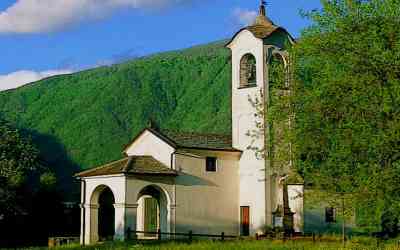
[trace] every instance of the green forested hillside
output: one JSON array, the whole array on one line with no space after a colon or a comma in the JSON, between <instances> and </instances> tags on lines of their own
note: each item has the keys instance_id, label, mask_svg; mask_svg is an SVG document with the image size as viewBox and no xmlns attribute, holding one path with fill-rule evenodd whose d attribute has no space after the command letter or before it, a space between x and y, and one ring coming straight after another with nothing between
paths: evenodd
<instances>
[{"instance_id":1,"label":"green forested hillside","mask_svg":"<svg viewBox=\"0 0 400 250\"><path fill-rule=\"evenodd\" d=\"M38 145L46 160L59 174L61 178L71 178L73 172L102 164L120 158L122 149L147 123L149 119L156 120L160 127L178 130L197 131L230 132L230 82L231 68L229 50L223 47L223 41L209 45L196 47L180 51L164 53L130 61L122 64L99 68L64 76L53 77L15 90L0 93L0 116L26 130Z\"/></svg>"}]
</instances>

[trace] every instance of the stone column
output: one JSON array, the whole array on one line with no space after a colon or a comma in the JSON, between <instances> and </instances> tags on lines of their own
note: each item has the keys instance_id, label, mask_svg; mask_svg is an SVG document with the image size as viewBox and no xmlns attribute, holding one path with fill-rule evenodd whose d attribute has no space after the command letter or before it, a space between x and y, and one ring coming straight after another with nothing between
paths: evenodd
<instances>
[{"instance_id":1,"label":"stone column","mask_svg":"<svg viewBox=\"0 0 400 250\"><path fill-rule=\"evenodd\" d=\"M175 233L176 231L176 226L175 228L176 222L176 204L171 204L169 210L168 222L169 224L170 233ZM176 237L174 236L170 236L171 239L173 239Z\"/></svg>"},{"instance_id":2,"label":"stone column","mask_svg":"<svg viewBox=\"0 0 400 250\"><path fill-rule=\"evenodd\" d=\"M80 244L83 245L87 244L87 242L85 242L85 233L86 225L85 225L87 222L85 218L85 208L84 204L80 204L81 217L80 222L81 220L80 229Z\"/></svg>"},{"instance_id":3,"label":"stone column","mask_svg":"<svg viewBox=\"0 0 400 250\"><path fill-rule=\"evenodd\" d=\"M98 242L99 238L98 231L98 213L99 205L97 204L85 204L83 205L85 212L86 213L82 216L85 216L84 234L85 244L93 244L97 242Z\"/></svg>"},{"instance_id":4,"label":"stone column","mask_svg":"<svg viewBox=\"0 0 400 250\"><path fill-rule=\"evenodd\" d=\"M81 182L81 199L80 210L81 214L80 234L80 243L81 245L85 245L86 244L85 239L85 226L86 222L85 213L85 208L84 204L86 203L86 183L83 179Z\"/></svg>"},{"instance_id":5,"label":"stone column","mask_svg":"<svg viewBox=\"0 0 400 250\"><path fill-rule=\"evenodd\" d=\"M125 221L126 205L124 204L119 203L115 204L114 203L115 213L115 231L114 240L120 241L124 241L126 232Z\"/></svg>"},{"instance_id":6,"label":"stone column","mask_svg":"<svg viewBox=\"0 0 400 250\"><path fill-rule=\"evenodd\" d=\"M137 212L138 204L128 204L121 203L117 204L114 204L115 212L115 232L114 239L116 240L123 241L127 239L128 237L127 232L128 228L133 231L137 230L136 229L137 219ZM134 235L130 235L130 237L134 238L136 236Z\"/></svg>"},{"instance_id":7,"label":"stone column","mask_svg":"<svg viewBox=\"0 0 400 250\"><path fill-rule=\"evenodd\" d=\"M137 214L138 204L126 204L126 217L125 215L126 223L126 230L127 232L128 228L133 231L136 231L137 229ZM127 238L133 239L137 238L137 235L133 233L130 234L132 235L127 235Z\"/></svg>"}]
</instances>

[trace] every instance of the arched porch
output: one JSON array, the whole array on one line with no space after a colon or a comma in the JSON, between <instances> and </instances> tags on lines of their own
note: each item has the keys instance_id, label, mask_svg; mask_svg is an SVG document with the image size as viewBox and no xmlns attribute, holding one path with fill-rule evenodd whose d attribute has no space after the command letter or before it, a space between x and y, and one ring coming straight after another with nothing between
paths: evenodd
<instances>
[{"instance_id":1,"label":"arched porch","mask_svg":"<svg viewBox=\"0 0 400 250\"><path fill-rule=\"evenodd\" d=\"M150 156L130 156L124 159L110 163L104 166L79 173L77 176L81 181L82 206L81 215L81 244L92 244L102 240L114 239L123 241L130 237L135 237L135 235L127 235L128 231L148 230L149 231L160 230L166 232L174 231L175 217L175 179L177 172L156 160ZM148 209L147 216L143 212L146 207L146 199L148 199L147 203L147 207L153 207L153 209ZM113 220L114 224L113 228L110 226Z\"/></svg>"},{"instance_id":2,"label":"arched porch","mask_svg":"<svg viewBox=\"0 0 400 250\"><path fill-rule=\"evenodd\" d=\"M163 232L174 232L175 224L175 204L171 198L173 193L173 186L170 177L162 178L134 177L116 177L98 178L91 178L87 179L82 182L82 234L81 243L86 245L109 240L125 240L128 238L155 238L155 235L145 235L142 233L135 234L131 232L128 236L128 231L142 231L155 232L159 230Z\"/></svg>"}]
</instances>

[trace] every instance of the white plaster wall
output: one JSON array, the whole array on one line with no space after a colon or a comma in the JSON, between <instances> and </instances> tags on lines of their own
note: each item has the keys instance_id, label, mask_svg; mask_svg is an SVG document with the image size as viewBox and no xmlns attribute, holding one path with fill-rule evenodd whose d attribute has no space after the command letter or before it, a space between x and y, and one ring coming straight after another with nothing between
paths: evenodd
<instances>
[{"instance_id":1,"label":"white plaster wall","mask_svg":"<svg viewBox=\"0 0 400 250\"><path fill-rule=\"evenodd\" d=\"M176 179L176 232L187 232L191 230L195 233L212 234L221 234L221 232L231 235L239 235L239 172L238 165L239 153L220 153L208 151L202 151L192 150L193 154L199 156L198 158L184 155L176 155L176 168L180 170L180 174ZM206 156L217 157L217 172L206 172Z\"/></svg>"},{"instance_id":2,"label":"white plaster wall","mask_svg":"<svg viewBox=\"0 0 400 250\"><path fill-rule=\"evenodd\" d=\"M171 156L175 149L155 135L149 131L145 131L139 138L137 138L135 142L125 151L128 156L153 156L154 158L167 166L171 167Z\"/></svg>"},{"instance_id":3,"label":"white plaster wall","mask_svg":"<svg viewBox=\"0 0 400 250\"><path fill-rule=\"evenodd\" d=\"M304 213L304 205L303 201L304 195L304 186L299 184L300 185L288 185L288 192L289 206L292 212L294 212L294 228L295 232L303 232L304 227L303 223Z\"/></svg>"},{"instance_id":4,"label":"white plaster wall","mask_svg":"<svg viewBox=\"0 0 400 250\"><path fill-rule=\"evenodd\" d=\"M254 37L251 32L244 30L237 36L230 46L232 53L232 121L233 147L243 150L243 154L240 160L240 206L250 206L250 233L254 234L265 226L266 222L266 214L265 161L262 159L257 159L254 151L246 149L251 145L252 139L245 134L249 131L256 129L254 116L256 112L249 101L249 96L253 98L257 96L259 97L264 85L264 54L263 41ZM240 60L246 53L251 53L256 57L257 67L257 87L250 88L238 89L240 82ZM252 145L262 147L264 143L262 137Z\"/></svg>"},{"instance_id":5,"label":"white plaster wall","mask_svg":"<svg viewBox=\"0 0 400 250\"><path fill-rule=\"evenodd\" d=\"M87 178L85 179L86 183L86 202L84 203L88 204L91 203L92 195L94 190L98 187L102 185L104 185L110 188L113 193L115 201L116 204L125 202L125 187L126 179L125 177L121 175L122 176L112 176Z\"/></svg>"}]
</instances>

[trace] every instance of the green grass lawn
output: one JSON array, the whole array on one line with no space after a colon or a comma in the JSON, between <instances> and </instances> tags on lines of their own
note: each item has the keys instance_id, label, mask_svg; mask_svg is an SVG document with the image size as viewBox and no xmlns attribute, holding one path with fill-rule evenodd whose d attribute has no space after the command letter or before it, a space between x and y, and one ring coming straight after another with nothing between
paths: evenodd
<instances>
[{"instance_id":1,"label":"green grass lawn","mask_svg":"<svg viewBox=\"0 0 400 250\"><path fill-rule=\"evenodd\" d=\"M282 250L296 249L303 250L318 250L349 249L360 250L377 249L400 250L400 246L397 240L393 240L385 243L381 243L379 248L375 239L367 238L357 238L348 243L344 249L340 242L336 240L332 240L332 242L315 242L317 243L303 241L285 242L278 240L244 241L233 241L221 242L205 241L193 242L192 244L175 242L166 242L162 243L156 242L145 242L139 243L135 242L129 243L107 243L84 247L87 250L132 250L136 249L147 250L154 250L158 249L169 250L182 250L186 249L191 250L199 249L202 250L247 249L263 249L267 250L271 249ZM58 250L66 250L83 249L78 245L56 248L51 248ZM48 248L29 248L33 250L44 250Z\"/></svg>"}]
</instances>

